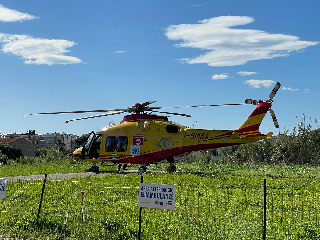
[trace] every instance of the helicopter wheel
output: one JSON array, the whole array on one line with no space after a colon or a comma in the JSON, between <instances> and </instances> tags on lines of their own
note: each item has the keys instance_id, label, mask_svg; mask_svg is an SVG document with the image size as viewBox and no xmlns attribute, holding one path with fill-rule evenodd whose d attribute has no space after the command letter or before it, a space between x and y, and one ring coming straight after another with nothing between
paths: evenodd
<instances>
[{"instance_id":1,"label":"helicopter wheel","mask_svg":"<svg viewBox=\"0 0 320 240\"><path fill-rule=\"evenodd\" d=\"M122 164L118 164L118 171L122 170L121 169Z\"/></svg>"},{"instance_id":2,"label":"helicopter wheel","mask_svg":"<svg viewBox=\"0 0 320 240\"><path fill-rule=\"evenodd\" d=\"M168 168L168 172L171 173L176 172L176 166L174 164L170 163L170 166Z\"/></svg>"},{"instance_id":3,"label":"helicopter wheel","mask_svg":"<svg viewBox=\"0 0 320 240\"><path fill-rule=\"evenodd\" d=\"M144 164L143 166L140 166L138 171L140 172L138 173L142 175L145 171L146 173L147 168Z\"/></svg>"},{"instance_id":4,"label":"helicopter wheel","mask_svg":"<svg viewBox=\"0 0 320 240\"><path fill-rule=\"evenodd\" d=\"M126 170L127 166L127 164L123 164L123 170Z\"/></svg>"},{"instance_id":5,"label":"helicopter wheel","mask_svg":"<svg viewBox=\"0 0 320 240\"><path fill-rule=\"evenodd\" d=\"M99 167L95 165L91 166L92 167L88 170L91 172L93 172L98 173L99 171Z\"/></svg>"}]
</instances>

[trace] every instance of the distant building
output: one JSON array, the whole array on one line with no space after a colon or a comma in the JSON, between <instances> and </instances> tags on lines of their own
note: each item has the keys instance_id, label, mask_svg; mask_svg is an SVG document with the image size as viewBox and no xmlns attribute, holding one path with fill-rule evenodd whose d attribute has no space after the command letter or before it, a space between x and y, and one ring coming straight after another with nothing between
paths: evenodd
<instances>
[{"instance_id":1,"label":"distant building","mask_svg":"<svg viewBox=\"0 0 320 240\"><path fill-rule=\"evenodd\" d=\"M38 141L38 146L41 147L54 146L59 142L65 146L66 150L70 150L75 144L75 140L79 137L77 135L62 133L58 133L54 132L56 133L48 133L40 136L39 143Z\"/></svg>"},{"instance_id":2,"label":"distant building","mask_svg":"<svg viewBox=\"0 0 320 240\"><path fill-rule=\"evenodd\" d=\"M40 135L36 134L35 131L36 130L30 130L26 133L22 133L20 134L15 132L15 133L5 135L5 138L22 138L27 140L32 143L36 146L38 145L38 142L40 138Z\"/></svg>"},{"instance_id":3,"label":"distant building","mask_svg":"<svg viewBox=\"0 0 320 240\"><path fill-rule=\"evenodd\" d=\"M56 138L55 134L51 133L47 133L47 134L42 135L41 134L40 139L38 143L38 146L41 147L54 146L56 142Z\"/></svg>"},{"instance_id":4,"label":"distant building","mask_svg":"<svg viewBox=\"0 0 320 240\"><path fill-rule=\"evenodd\" d=\"M30 130L26 133L14 133L5 135L5 138L15 139L16 138L21 138L27 140L35 145L35 146L40 147L55 146L58 142L63 145L65 146L66 150L71 150L72 148L75 144L75 142L78 137L77 135L64 133L56 133L58 132L53 133L49 133L41 135L36 134L34 130Z\"/></svg>"},{"instance_id":5,"label":"distant building","mask_svg":"<svg viewBox=\"0 0 320 240\"><path fill-rule=\"evenodd\" d=\"M19 149L24 157L34 157L36 154L36 147L34 144L27 140L23 138L19 138L19 137L17 138L0 138L0 140L1 142L10 146L16 149Z\"/></svg>"},{"instance_id":6,"label":"distant building","mask_svg":"<svg viewBox=\"0 0 320 240\"><path fill-rule=\"evenodd\" d=\"M63 137L62 143L65 144L65 148L68 150L73 149L71 148L75 146L75 142L78 137L77 135L71 134L64 134L66 133L62 134L62 139Z\"/></svg>"},{"instance_id":7,"label":"distant building","mask_svg":"<svg viewBox=\"0 0 320 240\"><path fill-rule=\"evenodd\" d=\"M211 150L213 156L216 157L223 157L224 155L222 149L223 148L215 148Z\"/></svg>"}]
</instances>

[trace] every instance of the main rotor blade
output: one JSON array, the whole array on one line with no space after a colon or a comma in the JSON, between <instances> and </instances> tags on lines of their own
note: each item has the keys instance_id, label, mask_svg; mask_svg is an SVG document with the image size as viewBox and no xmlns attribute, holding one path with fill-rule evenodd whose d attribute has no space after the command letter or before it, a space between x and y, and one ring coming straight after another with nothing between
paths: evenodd
<instances>
[{"instance_id":1,"label":"main rotor blade","mask_svg":"<svg viewBox=\"0 0 320 240\"><path fill-rule=\"evenodd\" d=\"M80 111L82 110L78 111L68 111L52 112L35 113L25 115L24 117L26 117L32 115L41 115L58 114L63 114L78 113L82 113L99 112L108 112L121 111L125 112L128 110L126 109L114 109L112 110L86 110Z\"/></svg>"},{"instance_id":2,"label":"main rotor blade","mask_svg":"<svg viewBox=\"0 0 320 240\"><path fill-rule=\"evenodd\" d=\"M64 114L81 113L102 112L100 113L109 112L114 112L118 111L125 112L134 112L134 108L130 107L129 108L123 109L117 109L101 110L103 109L97 110L89 110L69 111L49 112L34 113L28 114L23 117L25 117L33 115L41 115L60 114ZM241 105L245 105L241 103L239 104L221 104L203 105L185 106L165 107L149 107L144 111L151 111L154 109L174 108L186 108L205 107L225 106L232 106ZM154 103L156 101L148 101L140 105L144 106L142 107L146 107L150 104Z\"/></svg>"},{"instance_id":3,"label":"main rotor blade","mask_svg":"<svg viewBox=\"0 0 320 240\"><path fill-rule=\"evenodd\" d=\"M279 82L277 82L271 92L269 96L269 100L271 103L275 95L279 89L281 85Z\"/></svg>"},{"instance_id":4,"label":"main rotor blade","mask_svg":"<svg viewBox=\"0 0 320 240\"><path fill-rule=\"evenodd\" d=\"M145 107L157 101L148 101L143 103L142 102L141 106Z\"/></svg>"},{"instance_id":5,"label":"main rotor blade","mask_svg":"<svg viewBox=\"0 0 320 240\"><path fill-rule=\"evenodd\" d=\"M154 112L167 114L176 115L188 117L191 117L191 115L185 114L175 113L167 112L153 111Z\"/></svg>"},{"instance_id":6,"label":"main rotor blade","mask_svg":"<svg viewBox=\"0 0 320 240\"><path fill-rule=\"evenodd\" d=\"M167 107L150 107L150 109L157 109L172 108L188 108L203 107L209 107L224 106L230 106L245 105L242 103L238 103L234 104L217 104L205 105L201 105L187 106L183 106Z\"/></svg>"},{"instance_id":7,"label":"main rotor blade","mask_svg":"<svg viewBox=\"0 0 320 240\"><path fill-rule=\"evenodd\" d=\"M125 111L118 111L120 112L115 112L103 114L91 116L79 118L68 120L64 123L68 123L72 121L80 120L84 120L94 118L113 115L120 114L121 114Z\"/></svg>"},{"instance_id":8,"label":"main rotor blade","mask_svg":"<svg viewBox=\"0 0 320 240\"><path fill-rule=\"evenodd\" d=\"M279 128L279 125L276 117L274 111L270 108L269 110L273 120L274 124L276 128Z\"/></svg>"}]
</instances>

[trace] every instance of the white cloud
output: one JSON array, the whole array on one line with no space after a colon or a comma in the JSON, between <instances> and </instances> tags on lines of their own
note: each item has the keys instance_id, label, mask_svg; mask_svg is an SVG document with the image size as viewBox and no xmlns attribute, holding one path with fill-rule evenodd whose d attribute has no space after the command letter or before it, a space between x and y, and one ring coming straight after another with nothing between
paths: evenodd
<instances>
[{"instance_id":1,"label":"white cloud","mask_svg":"<svg viewBox=\"0 0 320 240\"><path fill-rule=\"evenodd\" d=\"M227 79L229 76L226 74L216 74L212 76L212 79L215 80Z\"/></svg>"},{"instance_id":2,"label":"white cloud","mask_svg":"<svg viewBox=\"0 0 320 240\"><path fill-rule=\"evenodd\" d=\"M304 89L303 91L304 93L308 93L309 91L309 89Z\"/></svg>"},{"instance_id":3,"label":"white cloud","mask_svg":"<svg viewBox=\"0 0 320 240\"><path fill-rule=\"evenodd\" d=\"M117 50L119 51L115 51L111 53L126 53L128 51Z\"/></svg>"},{"instance_id":4,"label":"white cloud","mask_svg":"<svg viewBox=\"0 0 320 240\"><path fill-rule=\"evenodd\" d=\"M3 44L1 51L6 54L11 54L19 56L23 58L25 64L35 64L39 65L42 64L49 65L62 64L62 65L78 63L83 62L79 58L63 55L68 52L69 52L68 48L73 47L76 43L72 41L57 39L52 39L34 38L30 36L24 35L18 35L6 34L0 33L0 40Z\"/></svg>"},{"instance_id":5,"label":"white cloud","mask_svg":"<svg viewBox=\"0 0 320 240\"><path fill-rule=\"evenodd\" d=\"M242 71L240 71L235 74L237 74L243 76L247 76L257 74L257 72Z\"/></svg>"},{"instance_id":6,"label":"white cloud","mask_svg":"<svg viewBox=\"0 0 320 240\"><path fill-rule=\"evenodd\" d=\"M20 22L24 21L31 20L38 18L38 17L25 13L18 12L17 10L13 10L13 9L6 8L2 5L0 3L0 21L3 22L15 22L19 21Z\"/></svg>"},{"instance_id":7,"label":"white cloud","mask_svg":"<svg viewBox=\"0 0 320 240\"><path fill-rule=\"evenodd\" d=\"M252 80L247 80L243 83L250 85L250 87L255 88L259 88L263 87L267 88L275 84L275 81L271 80L258 80L250 79Z\"/></svg>"},{"instance_id":8,"label":"white cloud","mask_svg":"<svg viewBox=\"0 0 320 240\"><path fill-rule=\"evenodd\" d=\"M199 7L203 5L204 4L193 4L189 6L193 7Z\"/></svg>"},{"instance_id":9,"label":"white cloud","mask_svg":"<svg viewBox=\"0 0 320 240\"><path fill-rule=\"evenodd\" d=\"M299 91L299 89L295 88L297 89L293 89L290 87L282 87L282 90L293 91Z\"/></svg>"},{"instance_id":10,"label":"white cloud","mask_svg":"<svg viewBox=\"0 0 320 240\"><path fill-rule=\"evenodd\" d=\"M253 22L255 20L251 17L243 16L221 16L216 18L206 19L201 21L197 24L188 24L172 25L166 28L165 36L170 40L181 40L182 42L175 45L176 47L197 48L208 51L202 55L194 58L184 58L179 60L190 64L201 63L205 63L211 66L229 66L242 65L252 60L271 59L277 57L285 57L290 55L290 53L318 44L318 42L300 41L299 37L282 34L273 34L258 30L248 29L239 29L233 28L234 26L245 25Z\"/></svg>"}]
</instances>

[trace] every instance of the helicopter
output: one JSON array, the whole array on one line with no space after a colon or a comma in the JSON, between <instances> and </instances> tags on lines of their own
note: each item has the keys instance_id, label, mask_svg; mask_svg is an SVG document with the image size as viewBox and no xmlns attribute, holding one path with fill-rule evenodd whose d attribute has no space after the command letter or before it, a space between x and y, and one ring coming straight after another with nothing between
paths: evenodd
<instances>
[{"instance_id":1,"label":"helicopter","mask_svg":"<svg viewBox=\"0 0 320 240\"><path fill-rule=\"evenodd\" d=\"M258 100L246 99L245 104L251 104L257 106L254 110L244 122L236 129L229 130L201 129L190 128L168 120L168 116L158 115L157 114L175 115L187 117L191 117L190 115L181 113L158 111L163 108L202 107L225 106L243 105L244 103L232 104L221 104L169 107L150 107L156 101L148 101L141 104L137 103L130 107L123 109L74 111L62 112L38 113L27 115L48 114L57 114L98 112L101 114L91 116L73 119L66 121L66 123L78 120L82 120L125 113L129 113L129 115L125 115L119 125L112 122L100 132L91 132L88 137L83 147L76 149L73 153L74 157L82 159L94 163L89 171L100 172L97 163L105 164L103 163L111 162L118 165L118 171L123 166L124 171L128 164L140 164L139 173L142 174L147 171L147 166L151 164L156 164L165 160L169 163L168 172L176 172L174 156L188 152L245 144L272 137L272 132L265 134L259 133L259 127L268 110L272 117L275 127L280 128L274 112L271 108L274 97L281 85L278 81L271 92L268 100Z\"/></svg>"}]
</instances>

